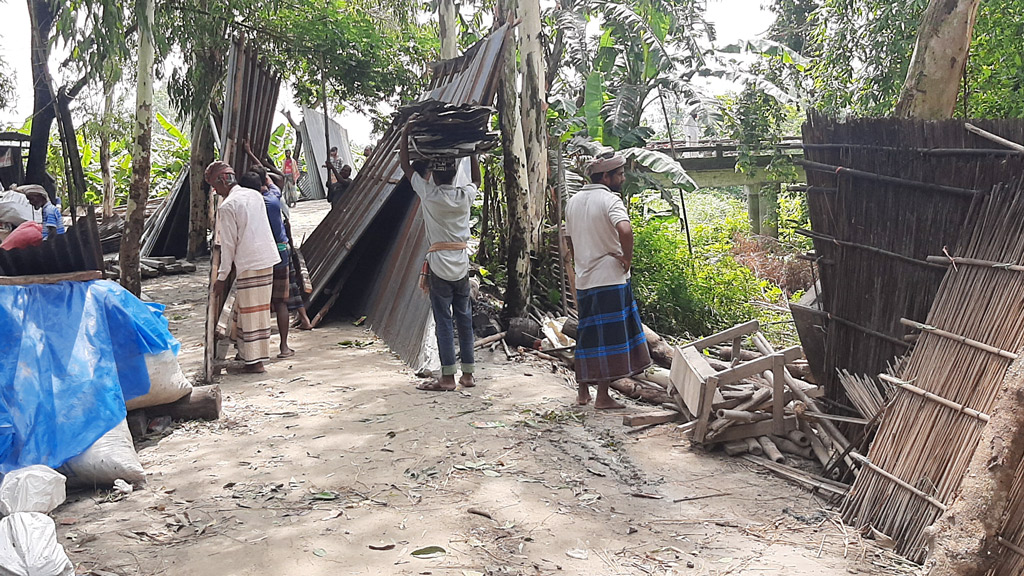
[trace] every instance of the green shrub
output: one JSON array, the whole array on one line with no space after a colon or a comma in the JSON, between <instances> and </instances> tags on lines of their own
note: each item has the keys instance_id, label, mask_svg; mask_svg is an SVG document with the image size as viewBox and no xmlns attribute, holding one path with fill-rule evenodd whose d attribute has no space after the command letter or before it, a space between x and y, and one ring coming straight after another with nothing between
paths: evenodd
<instances>
[{"instance_id":1,"label":"green shrub","mask_svg":"<svg viewBox=\"0 0 1024 576\"><path fill-rule=\"evenodd\" d=\"M693 251L692 257L688 249L686 236L676 218L660 217L644 220L635 217L633 221L635 240L632 282L635 296L644 322L656 331L666 336L688 339L707 335L753 319L758 319L770 340L781 343L795 341L789 313L777 309L783 298L781 290L770 281L757 278L752 271L735 260L731 253L735 234L750 234L743 203L739 195L724 193L694 193L687 196Z\"/></svg>"}]
</instances>

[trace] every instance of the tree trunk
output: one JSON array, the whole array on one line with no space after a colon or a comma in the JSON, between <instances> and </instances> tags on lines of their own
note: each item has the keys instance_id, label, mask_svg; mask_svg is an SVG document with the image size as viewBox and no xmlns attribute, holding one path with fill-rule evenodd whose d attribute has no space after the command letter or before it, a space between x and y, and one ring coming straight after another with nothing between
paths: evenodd
<instances>
[{"instance_id":1,"label":"tree trunk","mask_svg":"<svg viewBox=\"0 0 1024 576\"><path fill-rule=\"evenodd\" d=\"M516 48L514 43L510 43L505 47L504 68L498 92L498 107L503 146L508 235L506 268L507 280L503 317L508 318L525 316L529 297L531 280L530 241L531 230L529 224L530 207L528 189L529 178L526 169L525 147L519 109L517 105L517 83ZM499 0L497 11L497 22L512 22L515 18L518 0Z\"/></svg>"},{"instance_id":2,"label":"tree trunk","mask_svg":"<svg viewBox=\"0 0 1024 576\"><path fill-rule=\"evenodd\" d=\"M136 0L136 12L139 24L139 35L136 118L134 134L132 176L128 199L126 220L120 248L119 264L121 271L120 283L138 297L141 293L140 249L145 215L145 209L150 185L153 88L154 42L152 27L155 9L154 0Z\"/></svg>"},{"instance_id":3,"label":"tree trunk","mask_svg":"<svg viewBox=\"0 0 1024 576\"><path fill-rule=\"evenodd\" d=\"M190 202L189 235L186 259L192 261L207 252L207 234L210 226L209 217L209 193L204 186L204 175L205 167L214 159L214 148L213 137L207 116L198 114L193 120L193 129L191 141L189 180L190 178Z\"/></svg>"},{"instance_id":4,"label":"tree trunk","mask_svg":"<svg viewBox=\"0 0 1024 576\"><path fill-rule=\"evenodd\" d=\"M104 220L113 217L115 202L115 189L111 167L111 145L114 96L115 84L110 78L105 78L104 85L104 104L101 123L100 138L100 165L103 191L102 202L102 214Z\"/></svg>"},{"instance_id":5,"label":"tree trunk","mask_svg":"<svg viewBox=\"0 0 1024 576\"><path fill-rule=\"evenodd\" d=\"M31 66L34 94L33 119L30 136L29 156L26 169L25 182L44 185L52 197L55 193L53 183L46 175L46 164L49 145L50 130L55 116L55 108L48 69L49 39L54 17L49 0L27 0L32 29L31 42Z\"/></svg>"},{"instance_id":6,"label":"tree trunk","mask_svg":"<svg viewBox=\"0 0 1024 576\"><path fill-rule=\"evenodd\" d=\"M452 59L458 57L458 47L456 10L454 0L438 0L439 31L441 47L440 55L442 60Z\"/></svg>"},{"instance_id":7,"label":"tree trunk","mask_svg":"<svg viewBox=\"0 0 1024 576\"><path fill-rule=\"evenodd\" d=\"M896 107L896 116L905 118L942 119L951 118L955 108L980 0L930 0L922 18L914 52L903 89Z\"/></svg>"},{"instance_id":8,"label":"tree trunk","mask_svg":"<svg viewBox=\"0 0 1024 576\"><path fill-rule=\"evenodd\" d=\"M522 121L529 182L528 193L529 206L526 225L530 238L530 249L542 245L542 229L549 174L546 88L545 61L542 34L541 12L539 0L519 0L523 3L518 11L523 19L518 31L520 55L523 65L522 100Z\"/></svg>"},{"instance_id":9,"label":"tree trunk","mask_svg":"<svg viewBox=\"0 0 1024 576\"><path fill-rule=\"evenodd\" d=\"M1004 513L1007 507L1013 482L1024 453L1024 358L1014 362L1006 374L977 448L952 504L933 526L926 529L930 539L929 555L925 564L928 576L985 576L1001 555L1014 553L1003 548L998 541Z\"/></svg>"}]
</instances>

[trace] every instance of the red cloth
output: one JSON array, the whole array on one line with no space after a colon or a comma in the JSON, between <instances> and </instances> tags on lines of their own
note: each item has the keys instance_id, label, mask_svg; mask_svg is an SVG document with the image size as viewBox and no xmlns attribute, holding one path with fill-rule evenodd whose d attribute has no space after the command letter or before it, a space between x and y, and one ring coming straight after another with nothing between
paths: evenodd
<instances>
[{"instance_id":1,"label":"red cloth","mask_svg":"<svg viewBox=\"0 0 1024 576\"><path fill-rule=\"evenodd\" d=\"M0 249L9 250L37 246L43 243L42 232L42 227L40 223L30 221L26 221L17 227L0 245Z\"/></svg>"}]
</instances>

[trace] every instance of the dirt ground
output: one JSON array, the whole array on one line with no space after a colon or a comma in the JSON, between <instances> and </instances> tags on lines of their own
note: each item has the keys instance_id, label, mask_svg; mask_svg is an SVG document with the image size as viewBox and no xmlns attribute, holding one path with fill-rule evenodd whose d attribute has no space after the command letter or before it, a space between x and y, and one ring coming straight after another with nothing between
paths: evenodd
<instances>
[{"instance_id":1,"label":"dirt ground","mask_svg":"<svg viewBox=\"0 0 1024 576\"><path fill-rule=\"evenodd\" d=\"M622 415L573 406L574 393L567 373L537 359L508 359L500 347L478 359L478 387L468 391L431 393L414 390L418 379L367 329L336 320L313 331L292 334L296 357L270 362L266 375L225 375L219 380L224 399L222 420L212 423L184 422L137 445L149 482L125 498L103 490L73 493L56 513L60 538L80 573L131 575L292 575L381 574L494 575L561 574L571 575L890 574L897 570L891 555L864 542L810 492L764 473L744 461L694 449L672 423L633 434L620 424ZM172 332L183 342L180 361L187 374L200 371L208 264L191 275L154 278L143 287L148 297L166 304ZM297 237L314 226L325 210L325 202L305 202L295 210ZM422 559L413 552L439 546L445 553ZM651 409L626 399L629 413Z\"/></svg>"}]
</instances>

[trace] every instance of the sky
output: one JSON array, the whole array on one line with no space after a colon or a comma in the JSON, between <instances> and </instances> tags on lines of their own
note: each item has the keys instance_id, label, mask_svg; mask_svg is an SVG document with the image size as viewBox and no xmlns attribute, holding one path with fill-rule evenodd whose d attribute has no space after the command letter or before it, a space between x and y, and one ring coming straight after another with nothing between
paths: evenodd
<instances>
[{"instance_id":1,"label":"sky","mask_svg":"<svg viewBox=\"0 0 1024 576\"><path fill-rule=\"evenodd\" d=\"M30 65L30 26L26 0L0 0L0 21L6 24L0 31L0 56L14 73L16 81L17 103L13 109L0 111L0 126L21 124L32 113L32 91ZM772 14L761 7L763 0L707 0L706 20L716 25L717 44L723 46L744 39L752 38L766 31L772 22ZM340 122L348 130L354 149L373 142L370 119L359 114L347 113L340 116ZM285 87L279 99L280 104L296 111L291 96ZM58 67L50 66L56 83L62 80ZM278 114L275 123L285 122L284 117Z\"/></svg>"}]
</instances>

